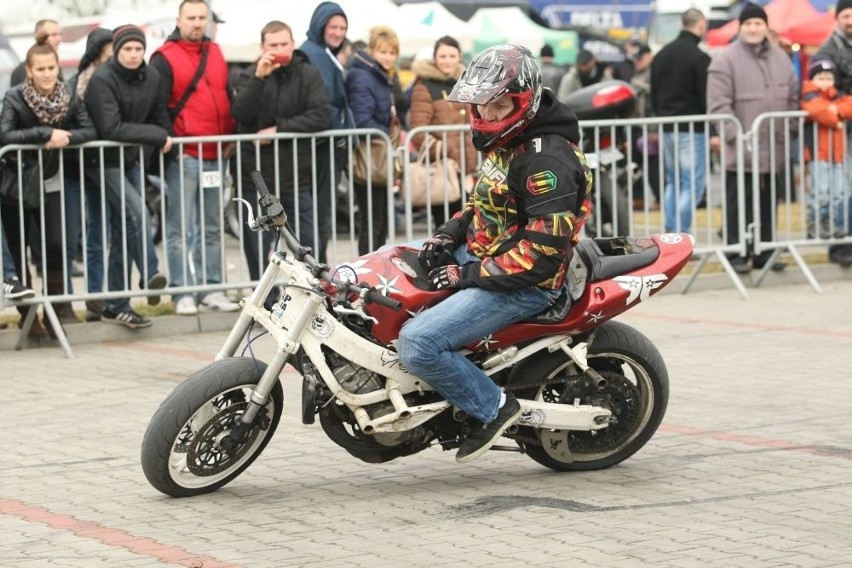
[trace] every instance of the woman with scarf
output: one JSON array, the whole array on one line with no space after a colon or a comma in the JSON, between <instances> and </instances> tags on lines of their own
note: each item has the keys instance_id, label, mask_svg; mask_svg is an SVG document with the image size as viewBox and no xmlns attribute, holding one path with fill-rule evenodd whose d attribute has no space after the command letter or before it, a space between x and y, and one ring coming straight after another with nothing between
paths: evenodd
<instances>
[{"instance_id":1,"label":"woman with scarf","mask_svg":"<svg viewBox=\"0 0 852 568\"><path fill-rule=\"evenodd\" d=\"M462 64L462 50L457 40L449 36L444 36L437 40L434 47L432 59L416 59L411 67L416 76L411 95L411 105L409 119L410 128L447 125L468 125L467 105L449 101L448 96L466 68ZM477 171L478 159L477 152L473 145L470 133L449 132L435 135L446 150L446 157L459 163L462 179ZM435 226L440 226L461 208L461 199L448 203L433 203L430 209ZM426 135L417 135L412 138L413 148L422 148ZM430 160L441 160L444 156L444 149L437 155L435 150L437 146L432 144Z\"/></svg>"},{"instance_id":2,"label":"woman with scarf","mask_svg":"<svg viewBox=\"0 0 852 568\"><path fill-rule=\"evenodd\" d=\"M25 249L31 225L42 231L45 263L45 292L50 295L66 294L66 270L70 271L74 251L67 246L69 235L76 235L80 229L80 174L75 149L63 153L62 148L94 140L96 133L85 107L75 93L59 79L58 53L47 43L47 34L38 37L36 43L28 50L25 61L27 78L24 83L6 92L0 117L0 146L11 144L34 144L42 146L41 163L37 152L13 152L7 155L7 161L14 161L20 156L24 178L19 186L16 177L15 192L5 197L2 206L2 222L11 250L17 272L31 282L29 270L21 253ZM77 321L69 302L53 305L63 322ZM39 199L29 203L20 204L14 201L19 188L22 193L36 192ZM4 175L17 175L17 164L7 164ZM44 335L40 325L34 324L31 335ZM18 307L23 317L27 313L28 307ZM23 212L19 218L19 204Z\"/></svg>"},{"instance_id":3,"label":"woman with scarf","mask_svg":"<svg viewBox=\"0 0 852 568\"><path fill-rule=\"evenodd\" d=\"M399 54L399 42L397 34L387 26L375 26L370 31L367 49L356 53L351 60L350 69L346 78L346 89L356 127L378 129L390 135L392 120L398 120L393 102L393 86L396 62ZM374 183L371 188L354 180L354 195L359 211L359 254L363 255L382 246L387 238L389 229L388 204L389 186ZM362 137L358 143L366 145L366 139Z\"/></svg>"}]
</instances>

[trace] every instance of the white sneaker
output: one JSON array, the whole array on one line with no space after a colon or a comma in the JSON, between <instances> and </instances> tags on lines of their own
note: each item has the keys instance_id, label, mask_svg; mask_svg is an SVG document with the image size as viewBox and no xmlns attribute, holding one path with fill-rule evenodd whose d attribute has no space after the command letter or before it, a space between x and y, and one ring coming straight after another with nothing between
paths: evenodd
<instances>
[{"instance_id":1,"label":"white sneaker","mask_svg":"<svg viewBox=\"0 0 852 568\"><path fill-rule=\"evenodd\" d=\"M225 296L223 292L213 292L206 295L201 301L201 306L211 311L232 312L239 310L240 308L239 304L232 302Z\"/></svg>"},{"instance_id":2,"label":"white sneaker","mask_svg":"<svg viewBox=\"0 0 852 568\"><path fill-rule=\"evenodd\" d=\"M191 296L183 296L177 300L175 307L175 313L178 315L194 315L198 314L198 310L195 299Z\"/></svg>"}]
</instances>

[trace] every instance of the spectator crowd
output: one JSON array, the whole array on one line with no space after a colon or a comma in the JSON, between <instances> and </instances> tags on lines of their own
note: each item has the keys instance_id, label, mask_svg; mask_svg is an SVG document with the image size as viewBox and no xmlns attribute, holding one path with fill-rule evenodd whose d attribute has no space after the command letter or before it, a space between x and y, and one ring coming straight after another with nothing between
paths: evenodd
<instances>
[{"instance_id":1,"label":"spectator crowd","mask_svg":"<svg viewBox=\"0 0 852 568\"><path fill-rule=\"evenodd\" d=\"M446 99L465 67L459 42L448 36L437 39L433 51L412 61L413 83L404 90L399 73L399 40L393 29L376 25L363 45L347 40L348 17L337 3L323 1L316 7L304 42L297 47L289 24L273 19L259 30L257 61L234 73L214 40L216 25L223 23L204 0L182 0L173 34L155 52L148 55L145 32L133 24L91 31L76 74L63 78L57 54L62 30L58 21L42 20L35 27L35 42L14 75L0 114L0 144L37 144L43 152L7 152L0 175L4 297L13 301L34 296L30 265L40 271L46 295L72 295L71 274L80 249L85 251L86 292L127 291L137 284L153 305L160 301L159 291L170 285L177 315L195 315L199 310L234 311L239 307L220 290L225 278L221 242L224 180L231 175L250 204L257 198L249 173L258 169L269 187L277 188L294 232L325 262L331 237L336 191L356 147L370 144L367 138L345 134L353 128L377 129L392 137L399 129L468 124L467 106ZM772 40L766 11L752 3L742 8L738 38L712 58L699 47L708 26L705 16L693 7L684 12L679 37L655 54L641 42L627 42L624 62L605 66L590 51L581 50L569 70L554 63L553 49L546 44L539 53L543 85L564 103L578 90L613 79L630 83L638 98L634 116L670 118L728 114L736 116L747 130L760 113L804 109L809 115L804 137L809 168L808 229L810 236L841 238L849 227L850 148L846 143L852 98L852 0L839 0L836 11L837 29L812 60L802 86L787 53ZM709 151L724 155L726 215L721 233L728 244L738 242L739 215L744 212L747 225L759 214L762 239L771 240L773 205L769 190L776 175L769 159L746 157L746 211L739 212L735 139L702 121L668 124L660 132L633 138L635 155L649 164L647 177L633 187L634 208L661 209L665 230L689 232L706 187L705 154ZM352 184L358 214L358 251L362 254L382 246L388 237L395 179L368 183L355 178ZM133 309L128 297L87 302L85 319L119 324L135 330L151 326L151 320ZM161 175L165 199L165 259L159 259L145 212L145 187L152 173ZM461 182L476 173L477 159L470 135L448 138L442 156L458 163ZM273 244L269 235L245 232L241 241L250 276L257 281ZM174 138L250 134L258 138L252 143L175 144ZM767 265L768 253L731 255L732 268L741 273ZM431 205L429 216L439 225L462 208L461 201ZM852 248L837 243L828 249L831 262L852 266ZM409 140L413 150L438 154L429 134ZM54 305L63 325L79 321L69 302ZM65 149L94 140L120 142L123 147ZM276 133L308 134L332 131L342 134L306 139L276 138ZM37 320L30 334L45 335L53 330ZM198 284L211 288L200 294L187 291ZM760 211L752 211L754 187ZM760 152L784 151L764 144ZM29 308L18 306L23 319Z\"/></svg>"}]
</instances>

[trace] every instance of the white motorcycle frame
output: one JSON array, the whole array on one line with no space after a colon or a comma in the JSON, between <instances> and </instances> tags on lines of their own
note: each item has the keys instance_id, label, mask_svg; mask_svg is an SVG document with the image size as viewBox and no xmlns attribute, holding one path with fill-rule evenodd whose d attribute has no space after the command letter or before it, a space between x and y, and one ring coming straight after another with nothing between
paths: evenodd
<instances>
[{"instance_id":1,"label":"white motorcycle frame","mask_svg":"<svg viewBox=\"0 0 852 568\"><path fill-rule=\"evenodd\" d=\"M404 398L406 394L433 390L427 383L404 369L395 351L367 340L340 323L327 309L324 293L319 286L320 280L312 275L310 267L288 252L280 250L273 257L253 293L242 301L241 312L216 360L233 357L247 333L252 320L263 326L276 341L278 349L250 397L252 403L243 415L243 421L250 422L265 402L289 358L301 348L307 355L334 397L351 409L362 432L366 434L401 432L412 429L432 419L451 405L446 401L410 406ZM519 399L523 411L518 425L559 430L591 431L608 427L612 411L602 407L580 404L577 400L573 405L548 403L535 400ZM585 360L585 344L571 348L571 338L566 335L556 335L543 338L519 350L515 346L498 351L483 365L487 374L491 375L544 350L562 350L584 371L589 368ZM323 344L354 364L386 378L385 387L374 391L356 394L343 388L327 364L321 349ZM272 313L264 308L264 301L274 285L283 282L286 300L274 305ZM386 401L392 404L393 412L373 417L364 407ZM334 311L358 315L366 320L372 318L363 311L363 300L356 300L355 310L335 305Z\"/></svg>"}]
</instances>

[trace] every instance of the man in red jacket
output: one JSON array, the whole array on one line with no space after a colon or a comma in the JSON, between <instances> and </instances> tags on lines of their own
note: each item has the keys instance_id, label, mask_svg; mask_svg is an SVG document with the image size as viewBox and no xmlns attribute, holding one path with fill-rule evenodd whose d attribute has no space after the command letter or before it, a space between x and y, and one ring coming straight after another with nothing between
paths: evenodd
<instances>
[{"instance_id":1,"label":"man in red jacket","mask_svg":"<svg viewBox=\"0 0 852 568\"><path fill-rule=\"evenodd\" d=\"M177 147L166 171L166 225L167 255L171 282L174 286L220 284L223 280L220 246L224 175L228 158L233 151L233 145L221 146L211 143L201 145L188 143ZM174 135L178 137L228 135L234 132L235 124L231 114L230 89L228 83L228 67L219 46L206 36L210 8L204 0L182 0L175 31L151 58L151 65L160 72ZM234 311L240 308L220 291L204 294L199 300L203 308L221 311ZM182 294L174 296L177 314L194 315L199 311L194 295Z\"/></svg>"}]
</instances>

